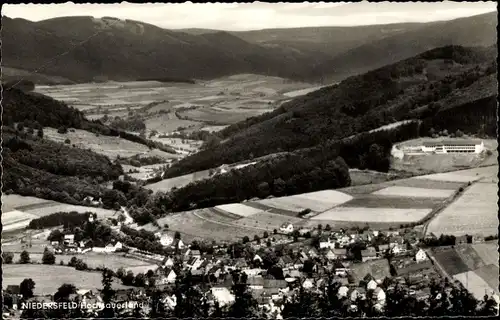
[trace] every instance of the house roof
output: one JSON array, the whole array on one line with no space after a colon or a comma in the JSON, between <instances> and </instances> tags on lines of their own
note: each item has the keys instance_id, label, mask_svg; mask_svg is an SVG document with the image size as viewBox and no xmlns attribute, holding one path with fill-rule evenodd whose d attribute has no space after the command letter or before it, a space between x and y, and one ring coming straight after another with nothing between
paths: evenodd
<instances>
[{"instance_id":1,"label":"house roof","mask_svg":"<svg viewBox=\"0 0 500 320\"><path fill-rule=\"evenodd\" d=\"M354 278L357 283L364 278L367 274L371 274L376 280L382 280L386 277L390 277L389 264L386 259L381 259L379 260L375 260L369 261L362 263L356 263L351 266L351 270Z\"/></svg>"},{"instance_id":2,"label":"house roof","mask_svg":"<svg viewBox=\"0 0 500 320\"><path fill-rule=\"evenodd\" d=\"M201 255L200 251L198 250L191 250L190 254L195 255Z\"/></svg>"},{"instance_id":3,"label":"house roof","mask_svg":"<svg viewBox=\"0 0 500 320\"><path fill-rule=\"evenodd\" d=\"M336 249L332 249L333 253L337 255L346 255L347 253L347 249L343 248L334 248Z\"/></svg>"},{"instance_id":4,"label":"house roof","mask_svg":"<svg viewBox=\"0 0 500 320\"><path fill-rule=\"evenodd\" d=\"M440 146L440 145L461 146L481 145L482 141L477 139L463 139L459 140L442 140L434 141L428 140L423 142L423 145L427 147Z\"/></svg>"},{"instance_id":5,"label":"house roof","mask_svg":"<svg viewBox=\"0 0 500 320\"><path fill-rule=\"evenodd\" d=\"M257 286L264 286L265 280L264 282L264 278L260 277L250 277L247 279L247 283L248 285Z\"/></svg>"},{"instance_id":6,"label":"house roof","mask_svg":"<svg viewBox=\"0 0 500 320\"><path fill-rule=\"evenodd\" d=\"M361 251L362 257L369 257L376 256L376 252L369 250L363 250Z\"/></svg>"},{"instance_id":7,"label":"house roof","mask_svg":"<svg viewBox=\"0 0 500 320\"><path fill-rule=\"evenodd\" d=\"M73 239L75 235L73 234L68 234L64 236L64 239Z\"/></svg>"},{"instance_id":8,"label":"house roof","mask_svg":"<svg viewBox=\"0 0 500 320\"><path fill-rule=\"evenodd\" d=\"M287 286L287 284L285 280L271 280L265 279L264 282L264 287L267 288L286 288Z\"/></svg>"}]
</instances>

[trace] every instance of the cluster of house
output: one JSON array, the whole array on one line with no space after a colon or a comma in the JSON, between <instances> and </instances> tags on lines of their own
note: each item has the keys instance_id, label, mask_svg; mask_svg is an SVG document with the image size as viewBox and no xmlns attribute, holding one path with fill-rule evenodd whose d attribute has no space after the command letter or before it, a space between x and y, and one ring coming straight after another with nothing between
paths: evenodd
<instances>
[{"instance_id":1,"label":"cluster of house","mask_svg":"<svg viewBox=\"0 0 500 320\"><path fill-rule=\"evenodd\" d=\"M119 241L112 241L103 247L96 247L98 246L89 247L87 246L88 242L86 241L75 241L75 234L65 234L62 242L56 241L51 241L51 246L55 254L84 254L88 252L108 253L112 253L117 251L123 249L123 244Z\"/></svg>"},{"instance_id":2,"label":"cluster of house","mask_svg":"<svg viewBox=\"0 0 500 320\"><path fill-rule=\"evenodd\" d=\"M276 265L283 271L284 279L278 280L266 270L259 267L264 259L258 254L247 260L243 258L231 259L226 255L202 255L199 250L184 249L181 257L166 257L155 272L157 286L168 286L176 282L177 275L174 269L175 260L180 258L183 270L189 270L194 279L198 279L206 285L206 291L209 297L221 305L231 304L235 298L231 291L232 283L231 270L240 270L248 276L248 285L261 308L268 310L274 316L279 315L280 309L286 299L290 299L297 292L296 288L301 287L307 290L318 290L326 282L325 274L334 274L337 281L342 284L339 295L350 298L354 302L358 297L366 299L367 292L372 292L381 309L385 303L385 293L383 289L377 286L386 278L392 278L398 283L402 283L410 287L410 294L415 294L418 299L427 297L429 293L428 284L434 278L440 277L423 249L400 250L391 264L384 258L379 255L381 251L364 250L366 259L360 263L354 263L347 260L346 248L331 248L325 245L332 242L331 238L327 241L321 241L319 250L313 247L296 248L292 249L295 259L286 254L278 258ZM175 308L175 297L171 296L164 299L166 307ZM305 271L304 266L307 260L311 266L311 270ZM387 249L391 249L391 245L387 244ZM391 274L391 268L396 271ZM363 285L359 284L363 279Z\"/></svg>"}]
</instances>

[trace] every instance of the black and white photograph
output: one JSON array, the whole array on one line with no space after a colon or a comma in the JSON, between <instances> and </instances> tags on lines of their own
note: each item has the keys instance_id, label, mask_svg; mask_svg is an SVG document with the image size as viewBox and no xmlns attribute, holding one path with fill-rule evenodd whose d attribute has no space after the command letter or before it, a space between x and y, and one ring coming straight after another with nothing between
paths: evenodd
<instances>
[{"instance_id":1,"label":"black and white photograph","mask_svg":"<svg viewBox=\"0 0 500 320\"><path fill-rule=\"evenodd\" d=\"M499 312L499 242L497 1L373 2L255 2L239 3L174 2L170 3L53 3L3 4L1 22L1 183L2 319L124 318L269 319L404 317L497 317Z\"/></svg>"}]
</instances>

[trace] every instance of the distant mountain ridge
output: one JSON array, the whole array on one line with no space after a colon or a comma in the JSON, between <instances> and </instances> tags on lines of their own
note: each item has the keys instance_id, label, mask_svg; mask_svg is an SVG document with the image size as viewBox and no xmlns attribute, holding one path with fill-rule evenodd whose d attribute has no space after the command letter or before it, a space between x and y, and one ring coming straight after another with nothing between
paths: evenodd
<instances>
[{"instance_id":1,"label":"distant mountain ridge","mask_svg":"<svg viewBox=\"0 0 500 320\"><path fill-rule=\"evenodd\" d=\"M86 82L98 79L125 81L147 78L164 78L201 79L214 78L242 73L254 73L314 82L338 80L407 58L433 48L447 45L488 46L496 43L496 13L480 15L443 22L421 23L410 23L354 27L332 27L277 29L237 32L200 29L167 30L143 22L106 17L97 19L92 17L63 17L34 22L23 19L2 18L3 66L29 73L44 66L40 73L66 79L75 82ZM48 82L46 77L33 77L38 83Z\"/></svg>"}]
</instances>

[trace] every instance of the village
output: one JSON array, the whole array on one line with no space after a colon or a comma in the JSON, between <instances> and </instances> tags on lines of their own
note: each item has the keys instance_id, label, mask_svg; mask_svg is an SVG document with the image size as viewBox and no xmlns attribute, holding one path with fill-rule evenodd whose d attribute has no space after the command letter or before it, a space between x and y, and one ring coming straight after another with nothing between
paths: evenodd
<instances>
[{"instance_id":1,"label":"village","mask_svg":"<svg viewBox=\"0 0 500 320\"><path fill-rule=\"evenodd\" d=\"M115 276L123 280L128 276L135 283L135 288L116 290L116 302L129 302L119 311L127 315L141 305L145 315L149 311L151 298L147 293L148 289L155 288L163 292L160 301L167 310L173 310L177 302L172 290L179 276L189 274L191 281L200 286L209 302L225 307L236 301L232 290L234 272L246 274L246 284L261 308L272 318L279 318L284 302L289 300L301 290L321 291L330 275L339 285L338 296L353 302L362 299L374 299L376 308L382 310L386 302L386 295L398 285L408 288L408 294L420 300L428 298L430 294L429 283L449 277L430 257L422 245L420 233L411 228L382 232L365 228L348 230L340 229L334 231L329 225L312 228L296 228L291 224L286 224L271 234L264 233L263 237L251 240L247 237L237 243L213 243L209 246L202 246L195 241L189 245L183 242L179 235L171 236L166 232L156 232L153 237L169 254L153 253L124 244L121 226L133 224L124 207L117 218L108 219L115 236L103 246L88 246L93 241L75 241L75 234L67 233L58 241L51 241L47 247L57 256L66 255L81 257L91 253L103 255L103 262L106 267L106 257L120 253L133 258L154 263L147 273L134 275L122 268L113 271ZM89 306L88 314L92 315L104 308L100 289L79 288L71 297ZM3 292L12 297L11 303L4 306L4 316L13 315L20 311L17 303L21 297L19 286L9 285ZM479 237L464 237L457 238L456 244L485 241ZM54 295L34 297L29 301L54 301ZM97 216L90 214L87 223L97 222ZM88 272L103 271L85 267ZM142 279L138 285L138 277ZM366 296L368 292L374 296Z\"/></svg>"}]
</instances>

